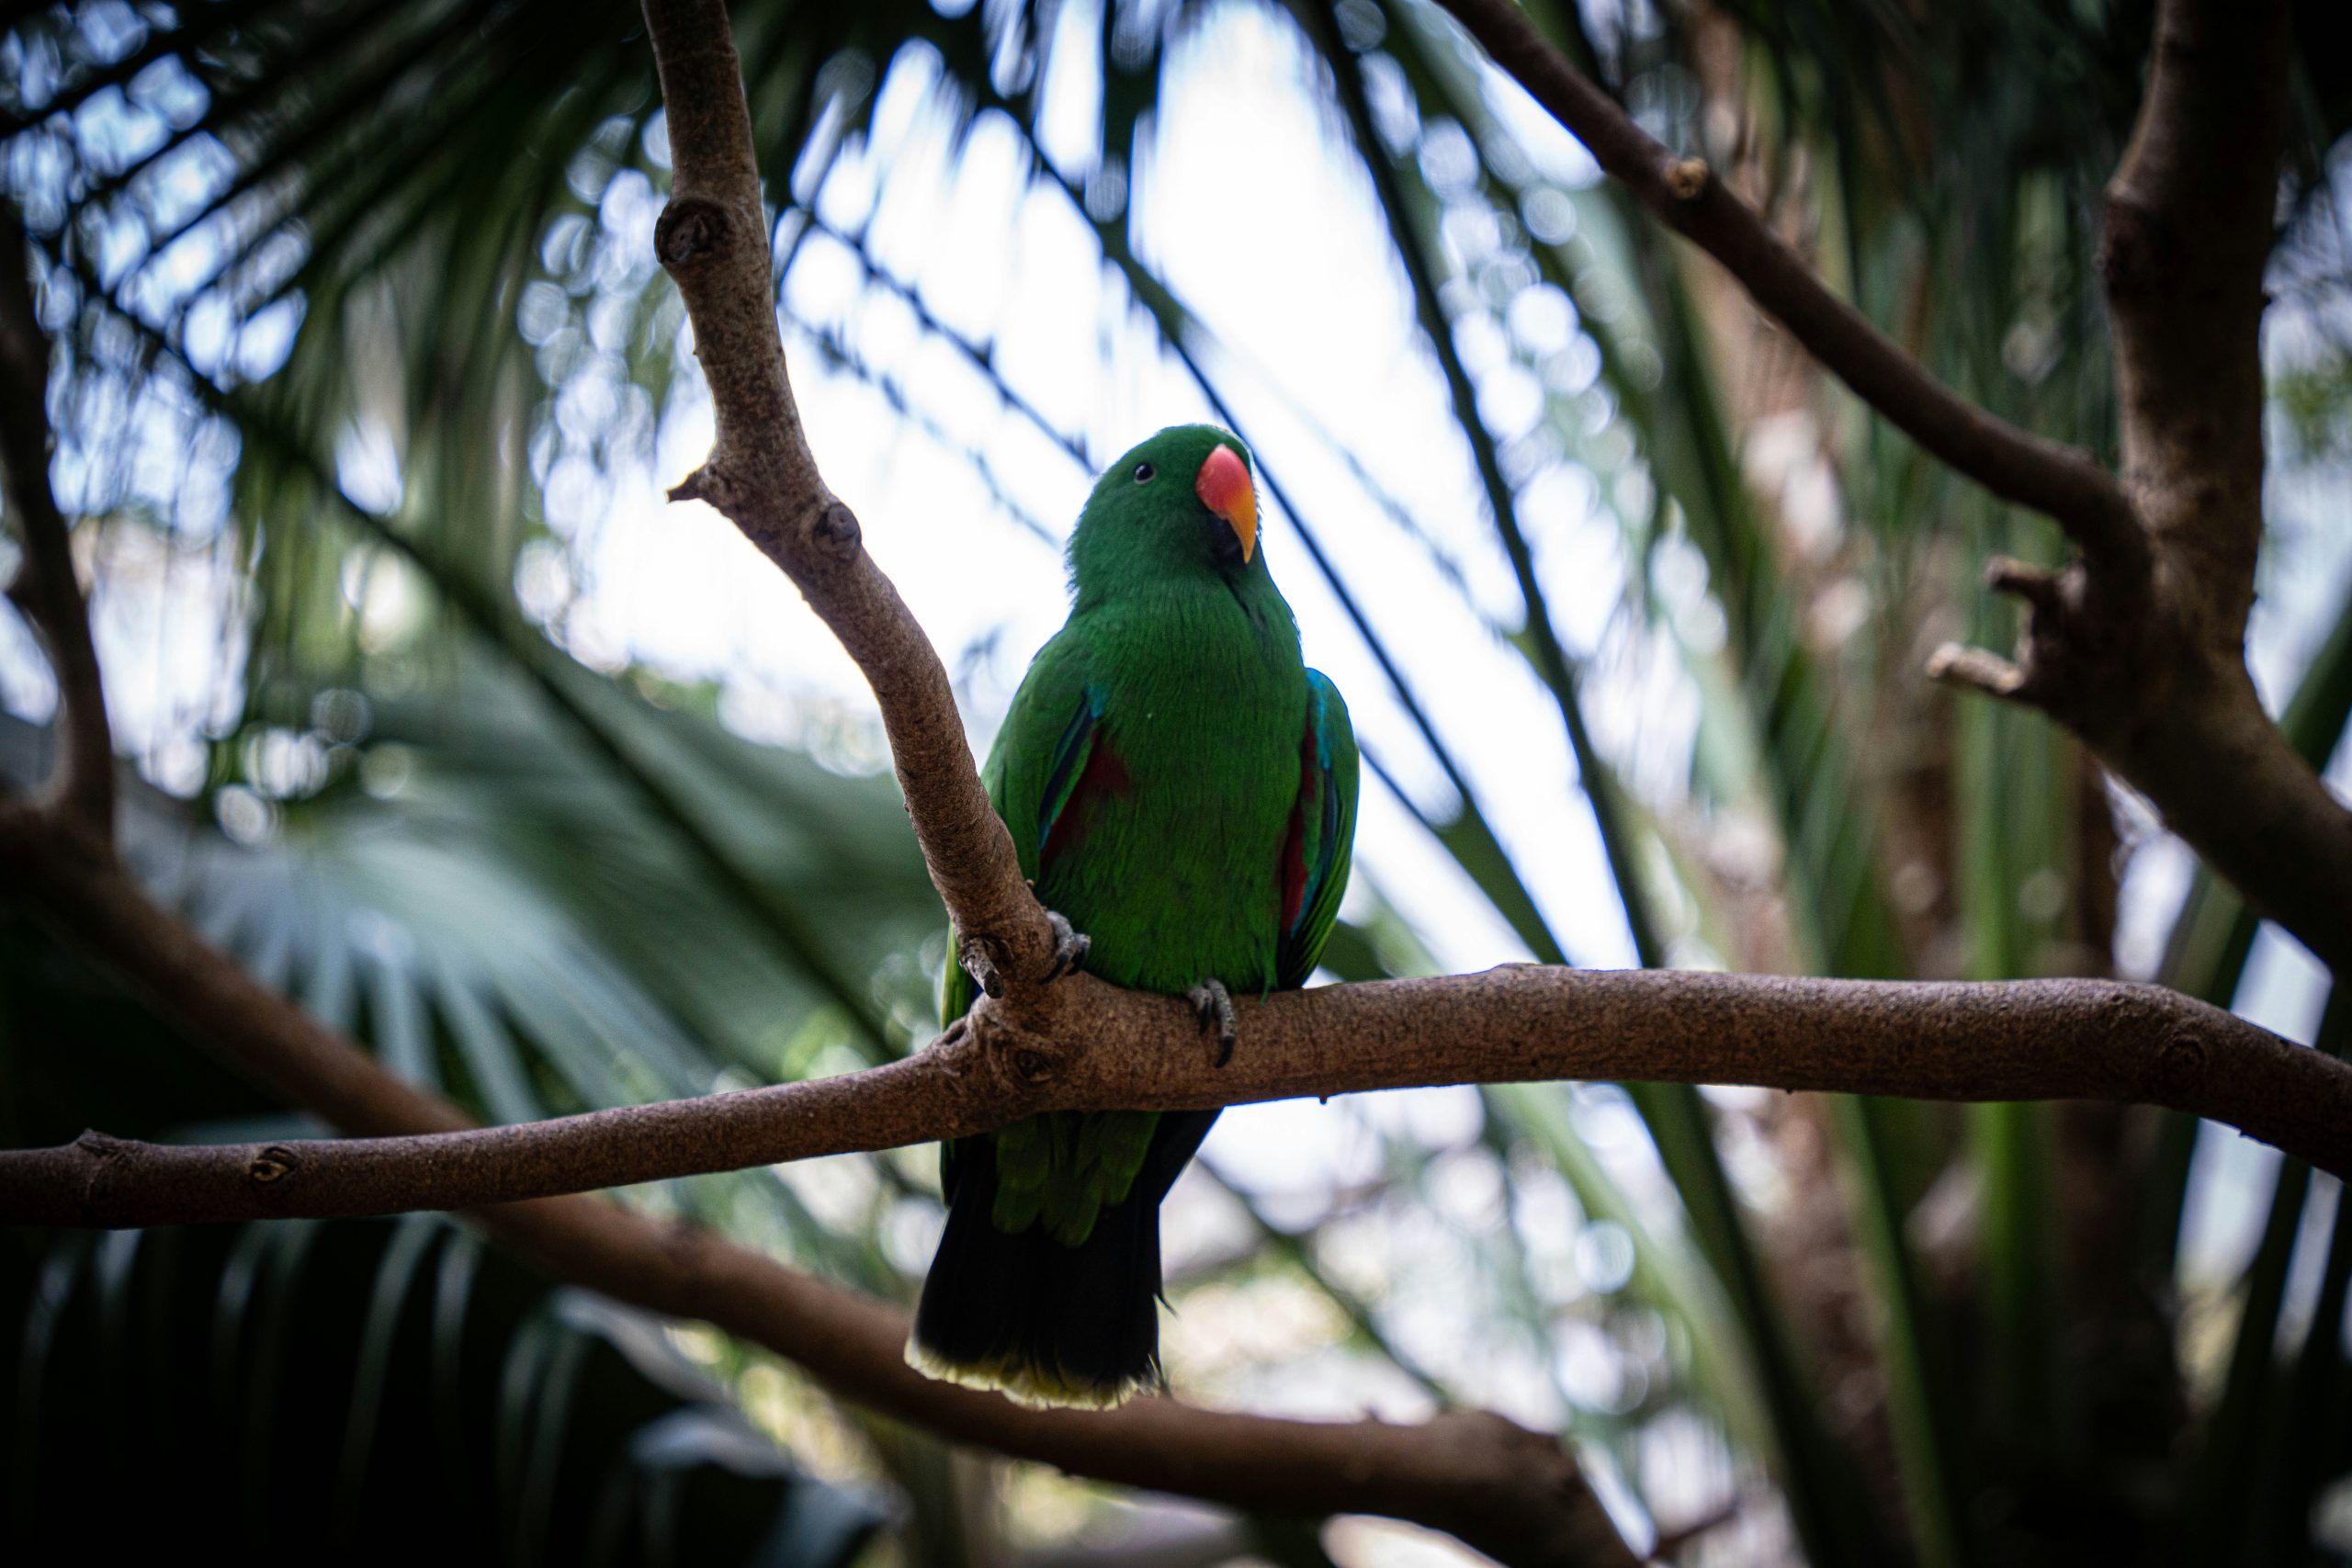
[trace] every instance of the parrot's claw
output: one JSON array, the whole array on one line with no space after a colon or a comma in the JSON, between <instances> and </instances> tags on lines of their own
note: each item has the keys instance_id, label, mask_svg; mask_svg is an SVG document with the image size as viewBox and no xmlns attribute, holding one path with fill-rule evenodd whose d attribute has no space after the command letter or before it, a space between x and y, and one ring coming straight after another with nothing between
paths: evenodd
<instances>
[{"instance_id":1,"label":"parrot's claw","mask_svg":"<svg viewBox=\"0 0 2352 1568\"><path fill-rule=\"evenodd\" d=\"M1230 1063L1237 1043L1237 1021L1230 994L1222 983L1213 978L1203 981L1184 993L1187 1000L1192 1003L1201 1026L1204 1031L1214 1028L1218 1043L1214 1066L1221 1068Z\"/></svg>"},{"instance_id":2,"label":"parrot's claw","mask_svg":"<svg viewBox=\"0 0 2352 1568\"><path fill-rule=\"evenodd\" d=\"M1046 915L1055 941L1053 962L1044 977L1045 983L1049 983L1066 975L1075 975L1080 971L1091 949L1091 938L1078 931L1068 919L1057 912L1048 909Z\"/></svg>"}]
</instances>

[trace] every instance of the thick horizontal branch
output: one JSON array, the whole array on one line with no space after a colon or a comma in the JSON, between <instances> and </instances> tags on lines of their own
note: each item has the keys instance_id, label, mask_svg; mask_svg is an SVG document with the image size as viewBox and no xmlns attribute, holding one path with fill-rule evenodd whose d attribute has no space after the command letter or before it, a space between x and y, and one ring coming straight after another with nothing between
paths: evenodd
<instances>
[{"instance_id":1,"label":"thick horizontal branch","mask_svg":"<svg viewBox=\"0 0 2352 1568\"><path fill-rule=\"evenodd\" d=\"M1556 1441L1491 1415L1456 1411L1420 1424L1295 1422L1193 1409L1165 1399L1140 1399L1115 1412L1037 1411L921 1375L904 1363L905 1314L810 1278L691 1224L654 1221L591 1197L563 1197L488 1207L474 1213L499 1242L558 1277L653 1311L708 1323L797 1362L845 1398L944 1436L1102 1481L1191 1495L1238 1508L1314 1516L1353 1511L1401 1517L1451 1533L1504 1563L1530 1568L1633 1568L1634 1561L1568 1453ZM417 1134L537 1135L521 1128L472 1134L457 1107L401 1079L243 970L147 897L118 865L93 863L20 818L0 817L0 884L78 948L119 972L165 1016L249 1081L361 1138L401 1140ZM304 1145L284 1179L299 1189L334 1157L323 1151L353 1145ZM902 1064L917 1081L938 1066L940 1056ZM995 1054L1023 1077L1018 1047ZM251 1182L255 1150L232 1175ZM1150 1028L1170 1010L1145 1001Z\"/></svg>"},{"instance_id":2,"label":"thick horizontal branch","mask_svg":"<svg viewBox=\"0 0 2352 1568\"><path fill-rule=\"evenodd\" d=\"M1440 0L1489 55L1589 151L1597 162L1666 224L1709 254L1822 365L1868 404L1933 455L2002 499L2051 515L2088 552L2128 561L2144 555L2143 538L2119 484L2090 455L2012 425L1944 386L1856 310L1831 292L1808 264L1700 161L1677 158L1544 39L1514 0Z\"/></svg>"},{"instance_id":3,"label":"thick horizontal branch","mask_svg":"<svg viewBox=\"0 0 2352 1568\"><path fill-rule=\"evenodd\" d=\"M918 1056L840 1077L534 1122L407 1137L208 1146L139 1145L92 1134L62 1148L0 1153L0 1223L112 1226L463 1208L972 1135L1047 1111L1193 1108L1441 1084L1569 1079L1734 1084L1963 1100L2071 1099L2155 1103L2229 1123L2341 1175L2352 1175L2352 1067L2163 987L2080 979L1992 983L1888 983L1649 971L1610 973L1511 964L1485 974L1340 986L1242 1003L1234 1059L1218 1068L1185 1004L1074 977L1017 1002L982 1002L971 1019Z\"/></svg>"}]
</instances>

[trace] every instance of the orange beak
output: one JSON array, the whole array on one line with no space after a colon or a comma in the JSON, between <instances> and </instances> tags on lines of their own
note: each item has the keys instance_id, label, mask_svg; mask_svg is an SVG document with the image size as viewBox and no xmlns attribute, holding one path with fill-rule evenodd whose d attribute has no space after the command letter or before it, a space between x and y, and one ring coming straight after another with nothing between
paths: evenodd
<instances>
[{"instance_id":1,"label":"orange beak","mask_svg":"<svg viewBox=\"0 0 2352 1568\"><path fill-rule=\"evenodd\" d=\"M1221 445L1214 448L1198 471L1194 491L1203 503L1230 526L1239 542L1242 560L1248 562L1253 554L1258 525L1255 495L1247 465L1232 448Z\"/></svg>"}]
</instances>

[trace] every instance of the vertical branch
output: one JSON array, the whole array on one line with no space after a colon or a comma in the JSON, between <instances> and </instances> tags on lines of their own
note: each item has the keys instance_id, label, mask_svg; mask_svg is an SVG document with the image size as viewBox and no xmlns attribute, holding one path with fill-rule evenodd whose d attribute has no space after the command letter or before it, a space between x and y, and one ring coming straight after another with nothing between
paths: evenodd
<instances>
[{"instance_id":1,"label":"vertical branch","mask_svg":"<svg viewBox=\"0 0 2352 1568\"><path fill-rule=\"evenodd\" d=\"M645 0L673 152L673 194L655 230L656 254L684 296L716 412L717 439L706 463L672 491L672 500L702 500L724 514L787 575L865 673L880 708L900 785L932 877L967 943L979 943L993 968L1017 979L1045 974L1055 941L977 775L944 666L896 590L865 552L856 515L825 486L808 445L791 390L776 320L770 240L739 61L722 0Z\"/></svg>"},{"instance_id":2,"label":"vertical branch","mask_svg":"<svg viewBox=\"0 0 2352 1568\"><path fill-rule=\"evenodd\" d=\"M60 760L44 805L56 819L103 853L111 853L114 806L113 748L102 684L84 599L73 563L68 525L59 509L50 481L51 431L46 414L51 346L40 325L28 260L28 241L12 209L0 200L0 468L5 468L7 502L20 535L22 559L7 594L36 626L47 645L59 688Z\"/></svg>"},{"instance_id":3,"label":"vertical branch","mask_svg":"<svg viewBox=\"0 0 2352 1568\"><path fill-rule=\"evenodd\" d=\"M2057 574L1996 559L1986 580L2027 606L2017 664L1957 648L1939 651L1930 672L2041 708L2072 729L2253 904L2286 927L2340 975L2352 969L2352 817L2266 713L2243 659L2262 530L2264 385L2259 333L2288 119L2290 9L2286 1L2164 0L2158 10L2149 78L2131 141L2107 190L2099 265L2109 299L2120 408L2121 488L2149 547L2141 564L2090 556Z\"/></svg>"},{"instance_id":4,"label":"vertical branch","mask_svg":"<svg viewBox=\"0 0 2352 1568\"><path fill-rule=\"evenodd\" d=\"M2106 609L2098 573L2014 584L2030 605L2024 649L2025 694L2083 735L2108 764L2155 803L2173 829L2341 975L2352 965L2352 816L2266 714L2243 660L2262 531L2264 379L2259 350L2265 270L2273 242L2289 105L2290 6L2283 1L2165 0L2159 11L2148 87L2132 141L2109 187L2099 262L2110 307L2121 418L2122 485L2152 543L2153 570L2142 592Z\"/></svg>"},{"instance_id":5,"label":"vertical branch","mask_svg":"<svg viewBox=\"0 0 2352 1568\"><path fill-rule=\"evenodd\" d=\"M2262 519L2264 381L2258 350L2264 271L2272 245L2290 97L2287 78L2290 7L2281 0L2165 0L2159 12L2148 86L2131 142L2108 189L2100 264L2112 314L2125 491L2161 553L2195 583L2195 626L2214 654L2236 662L2251 603Z\"/></svg>"}]
</instances>

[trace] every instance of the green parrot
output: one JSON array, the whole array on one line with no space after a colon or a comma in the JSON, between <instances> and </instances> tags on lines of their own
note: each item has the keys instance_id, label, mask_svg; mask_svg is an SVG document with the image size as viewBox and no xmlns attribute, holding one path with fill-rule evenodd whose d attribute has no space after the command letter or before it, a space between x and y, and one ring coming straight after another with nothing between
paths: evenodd
<instances>
[{"instance_id":1,"label":"green parrot","mask_svg":"<svg viewBox=\"0 0 2352 1568\"><path fill-rule=\"evenodd\" d=\"M1231 995L1302 986L1330 932L1351 867L1359 759L1346 709L1333 683L1304 664L1295 619L1258 549L1250 456L1235 436L1208 425L1166 429L1128 452L1096 483L1068 546L1074 602L1068 622L1031 663L983 772L988 792L1041 899L1061 919L1062 959L1125 987L1189 996L1225 1062L1234 1047ZM1216 1111L1051 1113L942 1149L948 1220L921 1299L907 1359L928 1375L1000 1391L1023 1404L1109 1407L1158 1382L1159 1204L1217 1115ZM961 1017L975 994L951 943L943 1021Z\"/></svg>"}]
</instances>

